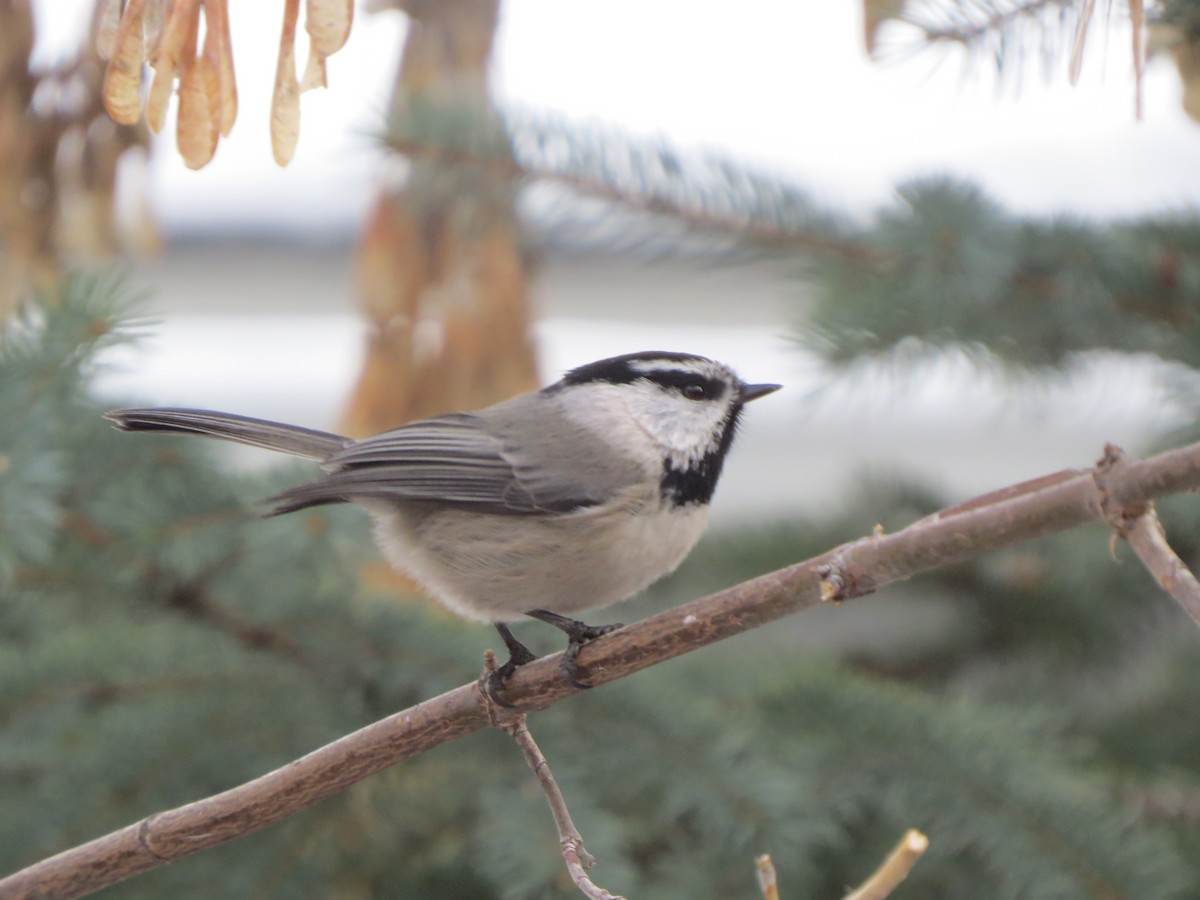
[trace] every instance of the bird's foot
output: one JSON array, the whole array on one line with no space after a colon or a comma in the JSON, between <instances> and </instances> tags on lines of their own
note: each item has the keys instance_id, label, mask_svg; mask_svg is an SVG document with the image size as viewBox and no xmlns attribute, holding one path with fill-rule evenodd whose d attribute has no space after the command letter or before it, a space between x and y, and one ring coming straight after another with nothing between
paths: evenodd
<instances>
[{"instance_id":1,"label":"bird's foot","mask_svg":"<svg viewBox=\"0 0 1200 900\"><path fill-rule=\"evenodd\" d=\"M491 671L487 676L486 689L491 700L501 707L513 708L504 698L504 692L507 682L519 667L535 660L536 656L512 634L511 630L503 623L494 623L509 652L509 658L507 662Z\"/></svg>"},{"instance_id":2,"label":"bird's foot","mask_svg":"<svg viewBox=\"0 0 1200 900\"><path fill-rule=\"evenodd\" d=\"M544 610L531 610L526 615L551 625L563 631L568 636L568 645L560 661L560 668L566 681L577 689L588 689L594 686L580 681L577 660L580 650L584 645L602 636L624 627L622 623L594 626Z\"/></svg>"}]
</instances>

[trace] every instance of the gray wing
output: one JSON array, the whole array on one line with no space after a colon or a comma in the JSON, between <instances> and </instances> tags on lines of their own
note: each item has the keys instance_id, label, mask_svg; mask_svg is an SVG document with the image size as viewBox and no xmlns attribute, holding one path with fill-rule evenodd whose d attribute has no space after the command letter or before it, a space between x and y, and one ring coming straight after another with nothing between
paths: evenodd
<instances>
[{"instance_id":1,"label":"gray wing","mask_svg":"<svg viewBox=\"0 0 1200 900\"><path fill-rule=\"evenodd\" d=\"M424 420L354 443L332 455L324 462L329 473L319 480L293 488L270 499L275 503L268 516L315 505L366 498L434 502L493 514L524 515L564 512L602 503L613 480L588 463L589 452L573 454L567 451L579 441L571 439L570 428L559 428L530 442L528 431L538 425L519 414L530 395L475 413L457 413Z\"/></svg>"}]
</instances>

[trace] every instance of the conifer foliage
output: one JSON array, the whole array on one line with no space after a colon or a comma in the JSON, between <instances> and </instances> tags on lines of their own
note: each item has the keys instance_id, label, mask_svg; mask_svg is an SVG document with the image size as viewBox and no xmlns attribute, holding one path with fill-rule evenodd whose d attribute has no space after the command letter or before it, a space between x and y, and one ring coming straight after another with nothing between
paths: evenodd
<instances>
[{"instance_id":1,"label":"conifer foliage","mask_svg":"<svg viewBox=\"0 0 1200 900\"><path fill-rule=\"evenodd\" d=\"M835 897L865 876L905 828L926 830L933 846L895 897L1173 897L1200 881L1195 819L1200 795L1200 728L1186 712L1200 685L1200 639L1138 567L1111 561L1102 531L1094 530L1015 550L839 609L820 610L562 703L531 720L608 887L634 898L754 897L754 855L772 853L785 897ZM368 543L363 518L348 509L256 520L251 502L301 475L295 466L254 477L231 474L204 442L116 433L100 414L120 398L95 398L90 387L99 352L137 331L119 282L76 276L5 327L0 348L0 630L0 870L9 871L146 815L233 786L371 720L472 678L491 635L416 604L368 595L354 577ZM121 897L552 897L569 895L545 803L507 736L491 731L421 756L277 826L124 883ZM713 538L679 577L642 602L655 607L808 555L868 529L888 507L892 527L937 504L919 491L875 487L833 519ZM1200 545L1200 512L1187 502L1163 513L1185 559Z\"/></svg>"},{"instance_id":2,"label":"conifer foliage","mask_svg":"<svg viewBox=\"0 0 1200 900\"><path fill-rule=\"evenodd\" d=\"M897 203L854 239L860 254L812 257L819 298L810 333L822 338L821 348L830 358L843 361L888 352L907 339L918 336L929 345L962 344L978 346L1010 362L1037 366L1060 365L1072 354L1098 349L1151 354L1195 368L1200 363L1200 225L1194 213L1103 223L1068 217L1019 217L1007 211L972 184L946 179L925 179L900 186Z\"/></svg>"}]
</instances>

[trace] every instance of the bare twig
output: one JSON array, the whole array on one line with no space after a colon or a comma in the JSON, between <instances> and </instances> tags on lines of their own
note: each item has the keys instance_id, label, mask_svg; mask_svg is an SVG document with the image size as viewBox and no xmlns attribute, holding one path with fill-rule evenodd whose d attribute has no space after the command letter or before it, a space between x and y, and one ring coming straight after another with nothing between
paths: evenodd
<instances>
[{"instance_id":1,"label":"bare twig","mask_svg":"<svg viewBox=\"0 0 1200 900\"><path fill-rule=\"evenodd\" d=\"M1200 582L1169 545L1163 527L1152 502L1146 501L1123 506L1114 503L1109 491L1109 482L1113 473L1130 464L1119 447L1109 444L1095 470L1095 478L1104 512L1117 536L1125 539L1162 589L1172 597L1193 620L1200 624Z\"/></svg>"},{"instance_id":2,"label":"bare twig","mask_svg":"<svg viewBox=\"0 0 1200 900\"><path fill-rule=\"evenodd\" d=\"M764 900L780 900L775 869L769 854L762 854L755 859L757 881Z\"/></svg>"},{"instance_id":3,"label":"bare twig","mask_svg":"<svg viewBox=\"0 0 1200 900\"><path fill-rule=\"evenodd\" d=\"M497 705L490 692L490 678L497 666L494 652L489 650L485 652L484 669L476 685L480 698L486 709L492 725L509 733L514 739L537 778L549 805L558 831L562 853L571 879L584 895L595 900L625 900L625 898L612 894L594 884L584 870L592 867L596 861L583 845L582 838L574 824L563 796L545 758L528 728L526 715Z\"/></svg>"},{"instance_id":4,"label":"bare twig","mask_svg":"<svg viewBox=\"0 0 1200 900\"><path fill-rule=\"evenodd\" d=\"M624 898L614 895L593 883L584 870L593 867L595 860L584 847L581 836L574 824L566 805L565 800L555 780L545 757L540 750L527 726L526 715L522 714L513 717L511 722L502 726L513 737L539 781L551 810L558 832L563 856L572 881L584 895L593 900L624 900Z\"/></svg>"},{"instance_id":5,"label":"bare twig","mask_svg":"<svg viewBox=\"0 0 1200 900\"><path fill-rule=\"evenodd\" d=\"M844 900L882 900L892 893L906 877L929 846L929 840L922 832L910 828L883 863L860 887L846 895Z\"/></svg>"},{"instance_id":6,"label":"bare twig","mask_svg":"<svg viewBox=\"0 0 1200 900\"><path fill-rule=\"evenodd\" d=\"M1174 599L1193 620L1200 624L1200 582L1168 544L1164 530L1152 505L1144 514L1138 517L1125 537L1134 551L1162 588Z\"/></svg>"},{"instance_id":7,"label":"bare twig","mask_svg":"<svg viewBox=\"0 0 1200 900\"><path fill-rule=\"evenodd\" d=\"M1096 481L1096 470L1064 471L998 491L927 517L894 534L873 534L820 556L759 577L637 622L586 645L578 657L582 680L597 686L821 603L831 575L837 573L836 599L848 600L932 569L1090 522L1105 520L1105 508L1129 509L1162 495L1200 489L1200 443L1139 460L1126 462L1105 474L1103 493ZM381 770L434 747L490 726L493 720L474 682L378 721L248 783L207 798L157 814L35 864L0 881L0 900L34 897L74 898L274 823ZM506 686L505 698L517 713L539 710L579 691L561 678L557 653L521 667Z\"/></svg>"}]
</instances>

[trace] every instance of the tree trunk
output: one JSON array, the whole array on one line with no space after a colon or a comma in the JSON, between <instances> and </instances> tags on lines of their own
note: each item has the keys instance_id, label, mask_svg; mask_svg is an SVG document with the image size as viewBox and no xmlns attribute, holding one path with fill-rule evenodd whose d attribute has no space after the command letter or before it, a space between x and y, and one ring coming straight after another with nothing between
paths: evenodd
<instances>
[{"instance_id":1,"label":"tree trunk","mask_svg":"<svg viewBox=\"0 0 1200 900\"><path fill-rule=\"evenodd\" d=\"M340 425L351 436L365 436L426 415L482 406L537 385L534 355L529 333L528 262L522 251L515 210L516 184L505 175L431 155L410 161L402 181L384 188L365 225L358 260L359 290L369 324L365 363ZM485 141L490 152L512 157L503 126L488 97L486 79L500 0L412 0L404 6L412 19L391 104L390 127L405 129L427 141Z\"/></svg>"}]
</instances>

